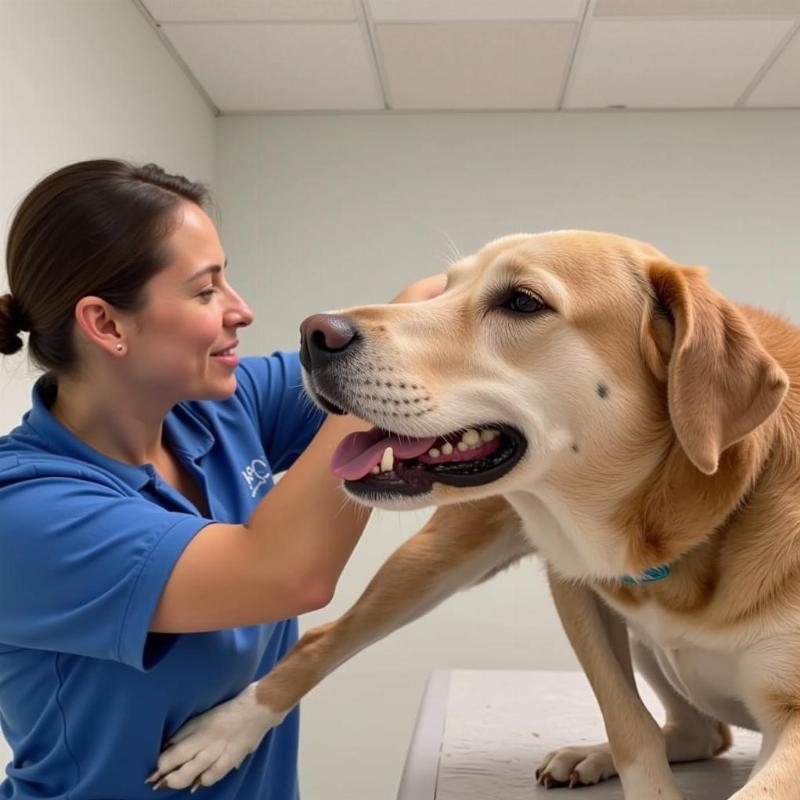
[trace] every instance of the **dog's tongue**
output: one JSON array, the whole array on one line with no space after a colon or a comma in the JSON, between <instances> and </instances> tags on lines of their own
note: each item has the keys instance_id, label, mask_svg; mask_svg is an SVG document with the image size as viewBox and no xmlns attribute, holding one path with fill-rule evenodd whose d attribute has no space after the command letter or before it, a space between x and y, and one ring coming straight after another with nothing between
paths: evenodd
<instances>
[{"instance_id":1,"label":"dog's tongue","mask_svg":"<svg viewBox=\"0 0 800 800\"><path fill-rule=\"evenodd\" d=\"M358 480L369 474L373 467L379 464L386 447L392 447L395 457L402 459L414 458L429 450L437 437L414 438L408 437L400 437L377 428L352 434L346 437L338 446L332 458L331 467L334 474L345 480Z\"/></svg>"}]
</instances>

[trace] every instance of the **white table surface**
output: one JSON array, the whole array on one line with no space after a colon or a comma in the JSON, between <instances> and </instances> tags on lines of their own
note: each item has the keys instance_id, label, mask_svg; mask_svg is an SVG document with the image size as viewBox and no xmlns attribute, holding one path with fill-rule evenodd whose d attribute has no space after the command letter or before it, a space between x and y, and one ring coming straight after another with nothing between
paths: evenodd
<instances>
[{"instance_id":1,"label":"white table surface","mask_svg":"<svg viewBox=\"0 0 800 800\"><path fill-rule=\"evenodd\" d=\"M551 800L624 800L618 778L590 787L549 789L535 785L534 772L549 751L567 745L600 743L606 739L599 709L584 674L575 672L481 670L433 671L424 695L398 793L398 800ZM734 728L734 746L725 754L709 761L672 765L678 784L690 800L724 800L744 784L759 752L760 734ZM665 717L660 704L643 679L638 680L643 699L660 724Z\"/></svg>"}]
</instances>

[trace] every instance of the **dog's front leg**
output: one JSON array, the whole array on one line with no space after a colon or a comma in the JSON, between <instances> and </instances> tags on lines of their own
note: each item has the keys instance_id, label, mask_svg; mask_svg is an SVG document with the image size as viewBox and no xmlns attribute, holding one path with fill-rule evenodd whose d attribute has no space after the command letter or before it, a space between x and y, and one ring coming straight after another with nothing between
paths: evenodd
<instances>
[{"instance_id":1,"label":"dog's front leg","mask_svg":"<svg viewBox=\"0 0 800 800\"><path fill-rule=\"evenodd\" d=\"M336 621L308 631L268 675L247 687L241 694L188 722L171 741L171 745L160 756L157 769L148 779L162 786L177 788L214 784L257 747L268 730L281 722L292 707L331 671L364 648L434 608L451 594L475 583L530 552L530 544L521 536L518 516L504 500L495 498L465 505L439 508L420 532L401 546L383 565L354 606Z\"/></svg>"},{"instance_id":2,"label":"dog's front leg","mask_svg":"<svg viewBox=\"0 0 800 800\"><path fill-rule=\"evenodd\" d=\"M780 717L763 726L762 755L752 777L743 788L731 796L730 800L794 800L800 797L800 709L800 701L796 700L785 703Z\"/></svg>"},{"instance_id":3,"label":"dog's front leg","mask_svg":"<svg viewBox=\"0 0 800 800\"><path fill-rule=\"evenodd\" d=\"M683 800L669 767L663 733L639 697L634 680L626 625L601 600L590 588L574 583L567 583L549 570L550 586L562 624L598 700L604 721L615 768L621 779L626 800ZM539 773L539 781L575 781L573 776L553 776L547 762Z\"/></svg>"}]
</instances>

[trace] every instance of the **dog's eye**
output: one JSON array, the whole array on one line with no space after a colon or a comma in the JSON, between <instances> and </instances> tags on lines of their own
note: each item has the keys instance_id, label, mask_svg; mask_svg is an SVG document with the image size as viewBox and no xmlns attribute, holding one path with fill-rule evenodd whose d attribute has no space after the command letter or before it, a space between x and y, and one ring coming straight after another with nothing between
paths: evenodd
<instances>
[{"instance_id":1,"label":"dog's eye","mask_svg":"<svg viewBox=\"0 0 800 800\"><path fill-rule=\"evenodd\" d=\"M531 314L547 310L548 306L544 302L534 295L528 292L516 290L512 292L505 300L502 304L501 307L515 313L522 314Z\"/></svg>"}]
</instances>

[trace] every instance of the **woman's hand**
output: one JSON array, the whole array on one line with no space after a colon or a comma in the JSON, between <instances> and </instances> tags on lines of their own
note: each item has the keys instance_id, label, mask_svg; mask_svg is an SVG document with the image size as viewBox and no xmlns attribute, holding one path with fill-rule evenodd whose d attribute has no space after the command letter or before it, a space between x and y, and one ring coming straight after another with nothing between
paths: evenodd
<instances>
[{"instance_id":1,"label":"woman's hand","mask_svg":"<svg viewBox=\"0 0 800 800\"><path fill-rule=\"evenodd\" d=\"M418 302L437 296L443 292L446 286L447 281L447 277L445 273L439 273L419 280L409 285L396 296L391 302L396 303Z\"/></svg>"}]
</instances>

